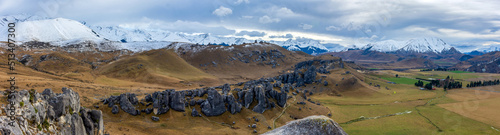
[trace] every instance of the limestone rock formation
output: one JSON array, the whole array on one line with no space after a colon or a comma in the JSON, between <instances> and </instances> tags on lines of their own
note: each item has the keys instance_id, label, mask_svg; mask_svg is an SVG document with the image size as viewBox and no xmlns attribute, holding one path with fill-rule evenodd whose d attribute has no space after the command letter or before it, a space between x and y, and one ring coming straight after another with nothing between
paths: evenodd
<instances>
[{"instance_id":1,"label":"limestone rock formation","mask_svg":"<svg viewBox=\"0 0 500 135\"><path fill-rule=\"evenodd\" d=\"M267 132L262 135L281 135L302 134L325 135L347 135L347 133L340 127L338 123L337 123L331 119L325 116L311 116L298 120L296 120L289 122L285 125L268 132Z\"/></svg>"},{"instance_id":2,"label":"limestone rock formation","mask_svg":"<svg viewBox=\"0 0 500 135\"><path fill-rule=\"evenodd\" d=\"M201 104L201 112L207 116L217 116L222 114L227 111L226 110L223 97L215 90L209 90L207 100Z\"/></svg>"},{"instance_id":3,"label":"limestone rock formation","mask_svg":"<svg viewBox=\"0 0 500 135\"><path fill-rule=\"evenodd\" d=\"M91 110L80 106L80 98L78 93L68 88L62 88L62 93L57 94L53 93L51 89L46 89L40 94L33 90L31 91L23 90L11 94L9 101L15 103L13 106L16 110L16 114L14 126L7 125L12 120L7 116L0 116L0 129L3 134L67 134L82 135L86 134L95 135L103 135L104 129L102 114L102 112L98 110ZM2 108L9 113L12 112L6 109L11 107L10 105Z\"/></svg>"}]
</instances>

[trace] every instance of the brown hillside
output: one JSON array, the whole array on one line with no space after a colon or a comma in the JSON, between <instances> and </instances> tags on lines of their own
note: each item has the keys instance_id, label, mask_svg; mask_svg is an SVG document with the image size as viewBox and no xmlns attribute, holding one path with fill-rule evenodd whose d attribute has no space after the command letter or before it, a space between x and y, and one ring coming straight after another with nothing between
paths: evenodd
<instances>
[{"instance_id":1,"label":"brown hillside","mask_svg":"<svg viewBox=\"0 0 500 135\"><path fill-rule=\"evenodd\" d=\"M500 57L500 52L498 51L493 52L488 53L478 56L476 56L465 61L463 61L450 68L452 68L464 71L467 70L471 71L472 72L482 72L482 69L486 67L488 67L492 70L486 72L494 73L498 70L496 68L495 70L494 64L490 66L486 65L482 65L482 64L489 63L494 61L498 58Z\"/></svg>"},{"instance_id":2,"label":"brown hillside","mask_svg":"<svg viewBox=\"0 0 500 135\"><path fill-rule=\"evenodd\" d=\"M162 84L175 83L182 81L202 81L206 80L213 81L214 77L210 75L205 73L194 67L189 64L181 58L176 55L173 51L165 49L159 49L144 52L127 57L121 59L106 65L98 69L98 73L109 77L139 82Z\"/></svg>"},{"instance_id":3,"label":"brown hillside","mask_svg":"<svg viewBox=\"0 0 500 135\"><path fill-rule=\"evenodd\" d=\"M232 83L246 81L263 77L270 77L278 75L279 72L289 68L299 62L313 58L313 56L304 53L289 51L277 45L265 43L255 43L230 46L201 46L190 44L175 43L166 47L175 49L178 55L189 63L205 72L213 75L225 82Z\"/></svg>"}]
</instances>

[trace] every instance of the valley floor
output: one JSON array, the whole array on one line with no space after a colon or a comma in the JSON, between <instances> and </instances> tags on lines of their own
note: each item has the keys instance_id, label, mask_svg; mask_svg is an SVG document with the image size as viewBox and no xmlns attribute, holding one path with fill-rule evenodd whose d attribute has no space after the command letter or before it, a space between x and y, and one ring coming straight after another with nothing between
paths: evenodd
<instances>
[{"instance_id":1,"label":"valley floor","mask_svg":"<svg viewBox=\"0 0 500 135\"><path fill-rule=\"evenodd\" d=\"M426 76L441 77L449 75L459 79L464 82L471 80L488 80L492 78L499 78L494 74L464 73L442 72L420 72L415 70L402 72L387 70L367 75L365 82L375 84L381 85L381 89L374 87L377 92L382 94L363 98L355 97L345 97L317 96L312 98L318 100L333 111L333 119L340 124L347 133L352 134L500 134L499 113L500 94L499 92L500 86L495 86L455 89L444 91L441 87L433 91L421 90L413 85L405 84L406 78L395 84L389 84L387 79L396 74L404 77L411 78Z\"/></svg>"}]
</instances>

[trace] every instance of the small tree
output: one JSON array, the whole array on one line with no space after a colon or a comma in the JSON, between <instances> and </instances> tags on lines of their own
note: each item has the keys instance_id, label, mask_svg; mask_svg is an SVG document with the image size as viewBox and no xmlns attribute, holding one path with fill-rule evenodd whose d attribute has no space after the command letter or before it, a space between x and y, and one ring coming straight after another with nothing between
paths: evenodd
<instances>
[{"instance_id":1,"label":"small tree","mask_svg":"<svg viewBox=\"0 0 500 135\"><path fill-rule=\"evenodd\" d=\"M432 84L429 83L425 85L425 88L429 90L433 89L432 88Z\"/></svg>"},{"instance_id":2,"label":"small tree","mask_svg":"<svg viewBox=\"0 0 500 135\"><path fill-rule=\"evenodd\" d=\"M395 75L397 79L399 76L397 73L396 75Z\"/></svg>"}]
</instances>

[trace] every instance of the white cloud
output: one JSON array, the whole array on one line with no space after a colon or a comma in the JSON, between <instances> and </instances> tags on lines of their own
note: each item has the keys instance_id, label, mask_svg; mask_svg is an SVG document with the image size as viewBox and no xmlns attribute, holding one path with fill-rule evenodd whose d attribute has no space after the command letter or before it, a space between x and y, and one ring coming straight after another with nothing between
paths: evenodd
<instances>
[{"instance_id":1,"label":"white cloud","mask_svg":"<svg viewBox=\"0 0 500 135\"><path fill-rule=\"evenodd\" d=\"M246 35L252 37L262 37L266 35L266 34L265 32L253 31L241 31L234 34L237 36L244 36Z\"/></svg>"},{"instance_id":2,"label":"white cloud","mask_svg":"<svg viewBox=\"0 0 500 135\"><path fill-rule=\"evenodd\" d=\"M500 42L492 41L487 41L482 44L484 46L496 45L500 45Z\"/></svg>"},{"instance_id":3,"label":"white cloud","mask_svg":"<svg viewBox=\"0 0 500 135\"><path fill-rule=\"evenodd\" d=\"M287 34L285 35L272 35L267 37L272 38L284 38L288 39L293 38L293 35L291 34Z\"/></svg>"},{"instance_id":4,"label":"white cloud","mask_svg":"<svg viewBox=\"0 0 500 135\"><path fill-rule=\"evenodd\" d=\"M247 19L252 19L254 17L252 16L242 16L242 18Z\"/></svg>"},{"instance_id":5,"label":"white cloud","mask_svg":"<svg viewBox=\"0 0 500 135\"><path fill-rule=\"evenodd\" d=\"M273 16L283 18L287 18L304 17L308 17L306 16L301 16L290 9L286 7L270 6L272 7L269 7L257 9L259 12L264 13L270 16Z\"/></svg>"},{"instance_id":6,"label":"white cloud","mask_svg":"<svg viewBox=\"0 0 500 135\"><path fill-rule=\"evenodd\" d=\"M276 13L276 15L281 16L291 16L295 14L292 10L285 7L281 7L283 8L280 8L275 11Z\"/></svg>"},{"instance_id":7,"label":"white cloud","mask_svg":"<svg viewBox=\"0 0 500 135\"><path fill-rule=\"evenodd\" d=\"M248 4L249 2L249 0L238 0L234 3L237 4L245 3Z\"/></svg>"},{"instance_id":8,"label":"white cloud","mask_svg":"<svg viewBox=\"0 0 500 135\"><path fill-rule=\"evenodd\" d=\"M212 12L212 14L216 15L220 17L221 17L232 14L232 10L229 8L223 7L225 6L220 6L220 7Z\"/></svg>"},{"instance_id":9,"label":"white cloud","mask_svg":"<svg viewBox=\"0 0 500 135\"><path fill-rule=\"evenodd\" d=\"M325 28L327 31L339 31L342 29L338 27L331 25L333 26L329 26Z\"/></svg>"},{"instance_id":10,"label":"white cloud","mask_svg":"<svg viewBox=\"0 0 500 135\"><path fill-rule=\"evenodd\" d=\"M266 15L259 18L259 20L260 23L265 23L263 24L268 23L276 23L281 21L281 19L277 18L272 18Z\"/></svg>"},{"instance_id":11,"label":"white cloud","mask_svg":"<svg viewBox=\"0 0 500 135\"><path fill-rule=\"evenodd\" d=\"M314 26L307 24L299 24L299 27L305 30L310 29Z\"/></svg>"},{"instance_id":12,"label":"white cloud","mask_svg":"<svg viewBox=\"0 0 500 135\"><path fill-rule=\"evenodd\" d=\"M131 29L140 29L159 30L163 30L175 32L194 33L211 33L217 35L223 35L234 34L235 32L234 30L228 29L222 26L218 25L211 25L206 23L202 23L195 21L176 20L175 22L169 22L161 20L152 19L145 17L134 23L126 23L119 25L121 27Z\"/></svg>"}]
</instances>

